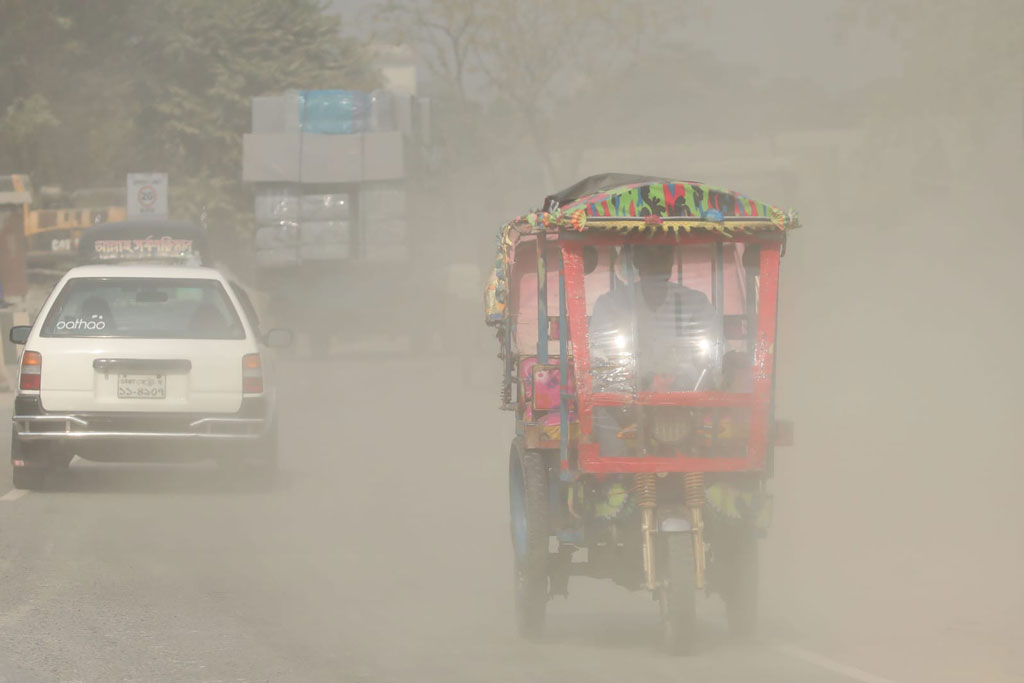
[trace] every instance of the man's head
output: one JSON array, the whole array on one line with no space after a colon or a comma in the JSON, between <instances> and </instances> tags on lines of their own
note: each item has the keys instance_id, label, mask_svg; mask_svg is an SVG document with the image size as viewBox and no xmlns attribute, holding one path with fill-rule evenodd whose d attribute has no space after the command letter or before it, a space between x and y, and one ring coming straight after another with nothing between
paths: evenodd
<instances>
[{"instance_id":1,"label":"man's head","mask_svg":"<svg viewBox=\"0 0 1024 683\"><path fill-rule=\"evenodd\" d=\"M668 282L672 272L674 261L674 249L668 245L635 245L633 249L633 262L636 267L639 277L639 281L644 298L649 306L654 307L660 306L668 292Z\"/></svg>"},{"instance_id":2,"label":"man's head","mask_svg":"<svg viewBox=\"0 0 1024 683\"><path fill-rule=\"evenodd\" d=\"M644 280L654 280L667 281L671 275L674 262L674 249L668 245L636 245L633 249L633 261L637 269L640 278Z\"/></svg>"}]
</instances>

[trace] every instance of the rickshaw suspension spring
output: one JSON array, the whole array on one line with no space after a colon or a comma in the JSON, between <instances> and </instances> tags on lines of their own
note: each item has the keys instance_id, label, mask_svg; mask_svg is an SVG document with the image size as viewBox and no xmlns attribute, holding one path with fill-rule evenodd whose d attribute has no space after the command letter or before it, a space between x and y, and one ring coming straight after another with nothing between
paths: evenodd
<instances>
[{"instance_id":1,"label":"rickshaw suspension spring","mask_svg":"<svg viewBox=\"0 0 1024 683\"><path fill-rule=\"evenodd\" d=\"M685 502L687 506L692 508L703 507L705 500L704 472L688 472L684 474L684 488Z\"/></svg>"},{"instance_id":2,"label":"rickshaw suspension spring","mask_svg":"<svg viewBox=\"0 0 1024 683\"><path fill-rule=\"evenodd\" d=\"M646 584L649 590L654 590L658 585L658 578L656 568L654 533L655 533L655 508L657 503L656 488L656 475L652 473L636 473L635 478L635 491L637 506L641 513L641 529L643 540L642 553Z\"/></svg>"},{"instance_id":3,"label":"rickshaw suspension spring","mask_svg":"<svg viewBox=\"0 0 1024 683\"><path fill-rule=\"evenodd\" d=\"M705 501L704 472L686 472L684 476L684 489L685 503L689 507L691 515L692 533L695 561L695 575L697 588L705 588L706 558L703 537L703 521L702 514Z\"/></svg>"},{"instance_id":4,"label":"rickshaw suspension spring","mask_svg":"<svg viewBox=\"0 0 1024 683\"><path fill-rule=\"evenodd\" d=\"M635 476L635 488L637 504L637 508L653 508L657 505L656 486L656 476L652 473L637 473Z\"/></svg>"}]
</instances>

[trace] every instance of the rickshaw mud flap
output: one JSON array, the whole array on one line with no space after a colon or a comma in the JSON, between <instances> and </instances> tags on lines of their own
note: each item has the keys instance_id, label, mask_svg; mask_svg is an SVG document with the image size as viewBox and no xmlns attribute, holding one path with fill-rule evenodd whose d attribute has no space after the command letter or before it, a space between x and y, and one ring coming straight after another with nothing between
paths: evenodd
<instances>
[{"instance_id":1,"label":"rickshaw mud flap","mask_svg":"<svg viewBox=\"0 0 1024 683\"><path fill-rule=\"evenodd\" d=\"M666 568L664 562L664 547L670 538L684 538L687 544L693 544L695 553L697 542L703 545L704 541L695 537L691 520L675 517L666 519L665 530L658 529L652 532L650 536L655 560L655 567L652 575L646 577L638 584L631 587L632 590L647 590L656 594L671 581L671 577L666 574ZM702 566L706 561L706 553L701 552L701 561L694 556L695 564L693 568L696 588L700 590L707 590L706 566L698 568L698 561ZM578 570L574 568L573 575L595 576L591 573L587 573L584 565Z\"/></svg>"},{"instance_id":2,"label":"rickshaw mud flap","mask_svg":"<svg viewBox=\"0 0 1024 683\"><path fill-rule=\"evenodd\" d=\"M578 574L573 572L574 567L584 563L573 563L572 558L577 548L571 544L561 545L557 552L549 552L548 559L549 599L559 595L568 599L568 585L570 577Z\"/></svg>"}]
</instances>

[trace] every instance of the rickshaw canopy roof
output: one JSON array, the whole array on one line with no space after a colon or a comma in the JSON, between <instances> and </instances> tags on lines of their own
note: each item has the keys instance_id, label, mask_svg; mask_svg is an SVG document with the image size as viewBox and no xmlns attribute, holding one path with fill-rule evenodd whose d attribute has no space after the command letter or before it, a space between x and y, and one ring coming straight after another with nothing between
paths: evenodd
<instances>
[{"instance_id":1,"label":"rickshaw canopy roof","mask_svg":"<svg viewBox=\"0 0 1024 683\"><path fill-rule=\"evenodd\" d=\"M782 231L799 227L796 214L748 197L737 192L696 182L625 174L603 174L586 178L570 187L546 197L542 209L517 218L504 227L515 229L521 234L527 227L529 232L571 229L579 232L612 230L617 232L669 230L673 232L699 230L725 232Z\"/></svg>"},{"instance_id":2,"label":"rickshaw canopy roof","mask_svg":"<svg viewBox=\"0 0 1024 683\"><path fill-rule=\"evenodd\" d=\"M696 232L715 233L725 236L764 233L780 234L800 226L796 212L781 209L730 190L714 187L698 182L624 174L603 174L588 177L565 189L546 198L541 209L516 218L502 227L499 233L497 260L486 290L486 310L488 322L494 323L504 318L507 292L507 272L513 258L515 245L523 235L567 231L583 233L654 234L675 234Z\"/></svg>"}]
</instances>

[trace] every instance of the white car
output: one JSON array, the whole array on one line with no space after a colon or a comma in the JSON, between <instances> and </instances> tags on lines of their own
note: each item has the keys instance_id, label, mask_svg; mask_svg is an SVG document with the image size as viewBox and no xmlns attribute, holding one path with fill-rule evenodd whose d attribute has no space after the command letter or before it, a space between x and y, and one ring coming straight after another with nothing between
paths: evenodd
<instances>
[{"instance_id":1,"label":"white car","mask_svg":"<svg viewBox=\"0 0 1024 683\"><path fill-rule=\"evenodd\" d=\"M276 407L268 356L261 352L261 346L288 346L292 333L275 329L261 336L256 313L244 291L213 268L160 264L80 266L69 271L54 288L33 325L12 328L11 342L24 345L14 409L11 453L15 488L41 488L48 469L66 467L74 455L96 461L146 462L212 458L270 475L276 467L277 445Z\"/></svg>"}]
</instances>

